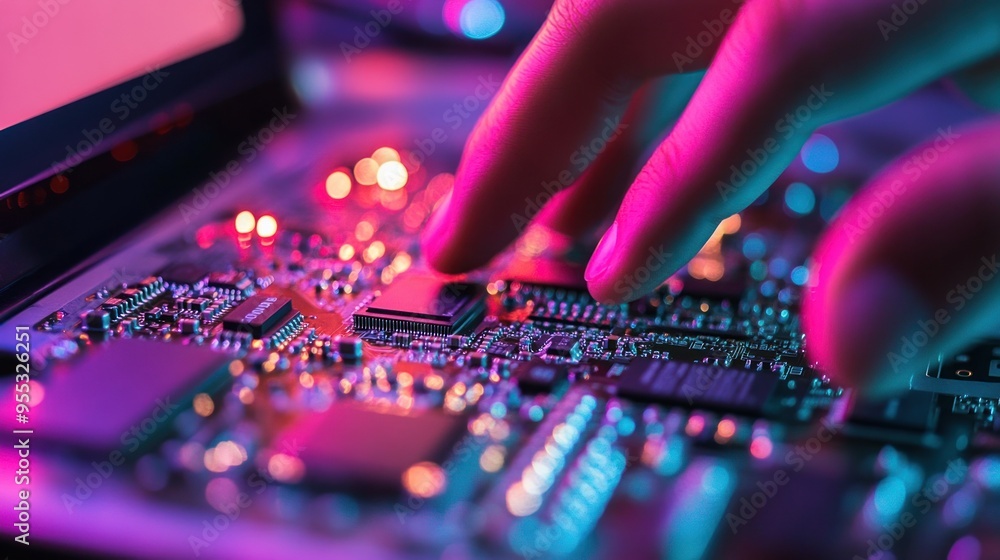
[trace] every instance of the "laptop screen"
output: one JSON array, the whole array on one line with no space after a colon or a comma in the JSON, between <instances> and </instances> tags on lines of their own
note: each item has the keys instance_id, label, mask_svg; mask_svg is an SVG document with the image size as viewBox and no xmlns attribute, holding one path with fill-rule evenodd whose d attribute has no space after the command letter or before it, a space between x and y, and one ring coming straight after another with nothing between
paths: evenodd
<instances>
[{"instance_id":1,"label":"laptop screen","mask_svg":"<svg viewBox=\"0 0 1000 560\"><path fill-rule=\"evenodd\" d=\"M0 214L0 314L30 297L129 229L201 181L234 150L240 138L271 116L273 109L295 104L287 86L270 3L260 0L9 0L0 14L0 27L5 43L0 50ZM127 212L109 212L109 200Z\"/></svg>"},{"instance_id":2,"label":"laptop screen","mask_svg":"<svg viewBox=\"0 0 1000 560\"><path fill-rule=\"evenodd\" d=\"M8 49L0 49L0 72L5 78L0 84L0 97L6 101L0 106L0 130L158 69L231 42L241 33L243 25L242 8L224 1L180 0L135 2L130 0L93 0L86 3L64 1L9 0L0 16L0 29L7 30ZM140 100L124 98L114 108L115 115L123 115Z\"/></svg>"}]
</instances>

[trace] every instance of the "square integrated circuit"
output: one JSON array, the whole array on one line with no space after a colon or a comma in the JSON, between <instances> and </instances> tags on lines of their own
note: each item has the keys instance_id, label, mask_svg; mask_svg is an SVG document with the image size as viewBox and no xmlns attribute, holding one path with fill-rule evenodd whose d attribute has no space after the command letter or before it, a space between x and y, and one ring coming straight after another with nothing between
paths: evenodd
<instances>
[{"instance_id":1,"label":"square integrated circuit","mask_svg":"<svg viewBox=\"0 0 1000 560\"><path fill-rule=\"evenodd\" d=\"M429 276L410 276L399 279L371 303L353 315L353 326L356 331L378 330L396 332L406 332L435 335L446 335L455 333L472 324L481 317L485 308L483 287L477 284L445 282Z\"/></svg>"}]
</instances>

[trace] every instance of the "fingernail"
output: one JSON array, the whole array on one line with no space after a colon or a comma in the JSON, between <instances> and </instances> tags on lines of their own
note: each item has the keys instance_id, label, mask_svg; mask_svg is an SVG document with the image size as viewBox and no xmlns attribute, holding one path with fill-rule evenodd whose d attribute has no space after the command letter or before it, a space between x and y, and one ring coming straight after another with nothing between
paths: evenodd
<instances>
[{"instance_id":1,"label":"fingernail","mask_svg":"<svg viewBox=\"0 0 1000 560\"><path fill-rule=\"evenodd\" d=\"M427 222L425 230L425 237L434 237L441 234L441 229L444 224L444 219L448 212L448 208L452 198L452 191L448 191L444 196L437 208L431 215Z\"/></svg>"},{"instance_id":2,"label":"fingernail","mask_svg":"<svg viewBox=\"0 0 1000 560\"><path fill-rule=\"evenodd\" d=\"M936 341L921 330L935 317L921 295L911 284L890 270L877 269L860 276L845 287L829 319L833 345L830 350L839 371L834 374L853 381L870 395L884 396L904 390L913 374L923 372Z\"/></svg>"},{"instance_id":3,"label":"fingernail","mask_svg":"<svg viewBox=\"0 0 1000 560\"><path fill-rule=\"evenodd\" d=\"M589 282L594 280L603 275L610 265L616 246L618 225L615 221L604 235L595 250L585 271L585 280Z\"/></svg>"}]
</instances>

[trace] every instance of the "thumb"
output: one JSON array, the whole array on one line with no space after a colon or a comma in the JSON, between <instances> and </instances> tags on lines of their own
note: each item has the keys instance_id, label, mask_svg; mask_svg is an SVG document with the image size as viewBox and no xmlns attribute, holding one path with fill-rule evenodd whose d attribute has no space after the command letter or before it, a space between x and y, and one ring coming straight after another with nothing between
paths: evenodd
<instances>
[{"instance_id":1,"label":"thumb","mask_svg":"<svg viewBox=\"0 0 1000 560\"><path fill-rule=\"evenodd\" d=\"M842 382L885 394L907 387L911 375L925 372L928 362L939 354L953 354L980 337L999 332L1000 300L1000 226L997 219L1000 214L1000 119L969 130L940 129L936 137L896 161L845 207L819 244L803 311L810 352L823 369Z\"/></svg>"}]
</instances>

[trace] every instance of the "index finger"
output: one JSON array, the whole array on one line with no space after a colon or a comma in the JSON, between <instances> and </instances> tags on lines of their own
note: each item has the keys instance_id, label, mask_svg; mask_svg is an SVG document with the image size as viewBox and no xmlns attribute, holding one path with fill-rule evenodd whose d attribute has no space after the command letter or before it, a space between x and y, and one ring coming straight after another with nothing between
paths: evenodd
<instances>
[{"instance_id":1,"label":"index finger","mask_svg":"<svg viewBox=\"0 0 1000 560\"><path fill-rule=\"evenodd\" d=\"M734 18L740 0L685 1L641 0L558 0L545 23L515 65L470 136L457 172L453 194L432 219L424 236L424 254L434 269L457 274L482 265L516 238L524 226L553 195L573 183L597 157L590 145L611 142L623 132L622 116L633 93L647 78L673 71L692 71L704 66L714 52L715 41ZM707 25L717 33L699 52L684 49L690 31ZM689 54L680 65L667 54L671 51Z\"/></svg>"},{"instance_id":2,"label":"index finger","mask_svg":"<svg viewBox=\"0 0 1000 560\"><path fill-rule=\"evenodd\" d=\"M892 14L893 0L750 1L741 11L695 94L669 137L661 144L627 193L616 219L592 257L586 275L591 293L602 302L618 302L633 299L651 291L694 256L725 217L743 209L767 189L793 159L813 129L828 122L875 108L937 78L981 60L1000 49L997 27L999 3L971 1L924 5L908 25L893 30L879 23Z\"/></svg>"}]
</instances>

